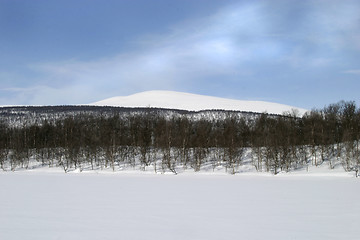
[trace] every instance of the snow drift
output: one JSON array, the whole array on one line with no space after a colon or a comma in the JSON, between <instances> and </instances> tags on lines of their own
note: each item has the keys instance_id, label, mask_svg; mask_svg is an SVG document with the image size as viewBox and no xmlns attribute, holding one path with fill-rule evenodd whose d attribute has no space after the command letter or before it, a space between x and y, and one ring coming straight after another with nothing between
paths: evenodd
<instances>
[{"instance_id":1,"label":"snow drift","mask_svg":"<svg viewBox=\"0 0 360 240\"><path fill-rule=\"evenodd\" d=\"M289 112L293 110L297 110L301 116L308 110L287 105L262 101L252 101L238 100L194 94L171 91L147 91L127 96L119 96L110 98L90 104L88 105L105 106L132 107L150 107L157 108L176 109L192 111L211 110L227 110L234 111L255 112L259 113L266 112L270 114L281 114L284 112Z\"/></svg>"}]
</instances>

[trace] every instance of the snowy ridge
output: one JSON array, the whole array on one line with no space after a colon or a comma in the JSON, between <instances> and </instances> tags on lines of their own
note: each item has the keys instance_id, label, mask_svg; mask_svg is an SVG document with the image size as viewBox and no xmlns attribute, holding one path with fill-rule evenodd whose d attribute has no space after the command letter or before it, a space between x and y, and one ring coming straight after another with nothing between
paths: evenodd
<instances>
[{"instance_id":1,"label":"snowy ridge","mask_svg":"<svg viewBox=\"0 0 360 240\"><path fill-rule=\"evenodd\" d=\"M134 107L148 107L185 110L191 111L212 110L226 110L235 111L254 112L259 113L266 112L270 114L280 114L294 110L298 111L301 116L308 110L287 105L262 101L249 101L229 99L195 94L171 91L147 91L127 96L121 96L109 98L104 100L89 104L89 105L102 106Z\"/></svg>"}]
</instances>

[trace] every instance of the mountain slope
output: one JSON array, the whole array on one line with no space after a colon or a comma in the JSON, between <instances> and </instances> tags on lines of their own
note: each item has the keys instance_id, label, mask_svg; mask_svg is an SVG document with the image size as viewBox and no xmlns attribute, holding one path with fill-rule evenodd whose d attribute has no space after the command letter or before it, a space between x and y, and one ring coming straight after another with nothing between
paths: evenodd
<instances>
[{"instance_id":1,"label":"mountain slope","mask_svg":"<svg viewBox=\"0 0 360 240\"><path fill-rule=\"evenodd\" d=\"M122 96L110 98L90 104L88 105L103 106L136 107L151 107L173 109L177 109L193 111L210 110L228 110L252 112L256 112L260 113L265 112L273 114L281 114L286 111L290 111L293 109L298 110L300 115L302 115L308 110L286 105L261 101L250 101L238 100L215 97L194 94L171 91L147 91L127 96Z\"/></svg>"}]
</instances>

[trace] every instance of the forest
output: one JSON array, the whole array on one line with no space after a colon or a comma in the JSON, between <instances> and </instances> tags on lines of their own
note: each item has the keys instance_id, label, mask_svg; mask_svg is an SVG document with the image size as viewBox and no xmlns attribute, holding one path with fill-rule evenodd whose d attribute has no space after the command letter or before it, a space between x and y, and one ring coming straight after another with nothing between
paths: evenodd
<instances>
[{"instance_id":1,"label":"forest","mask_svg":"<svg viewBox=\"0 0 360 240\"><path fill-rule=\"evenodd\" d=\"M355 103L342 101L319 110L313 110L300 117L296 112L287 113L283 115L255 114L226 111L221 113L221 117L210 117L182 112L175 114L163 114L160 110L142 109L133 114L123 111L103 110L88 108L74 114L58 114L63 110L55 112L48 106L45 114L32 114L23 108L16 112L12 109L12 119L1 114L0 123L0 168L6 171L29 168L31 162L36 161L40 166L61 167L66 172L76 169L81 171L85 168L96 169L111 168L114 172L121 167L133 167L138 166L145 171L150 165L155 172L171 171L176 174L178 168L191 169L199 172L203 166L224 167L228 173L235 174L243 163L246 154L251 156L253 166L259 171L264 171L276 174L283 171L287 172L312 165L316 166L327 163L330 169L340 163L346 171L354 171L357 177L360 167L360 151L359 147L360 129L360 110ZM27 115L20 121L14 124L14 115Z\"/></svg>"}]
</instances>

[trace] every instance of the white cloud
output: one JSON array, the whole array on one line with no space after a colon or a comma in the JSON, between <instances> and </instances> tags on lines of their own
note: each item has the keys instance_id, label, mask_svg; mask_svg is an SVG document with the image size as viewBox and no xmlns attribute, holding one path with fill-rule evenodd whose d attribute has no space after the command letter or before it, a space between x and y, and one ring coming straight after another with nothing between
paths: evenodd
<instances>
[{"instance_id":1,"label":"white cloud","mask_svg":"<svg viewBox=\"0 0 360 240\"><path fill-rule=\"evenodd\" d=\"M360 69L353 69L351 70L347 70L342 73L351 74L360 75Z\"/></svg>"},{"instance_id":2,"label":"white cloud","mask_svg":"<svg viewBox=\"0 0 360 240\"><path fill-rule=\"evenodd\" d=\"M24 89L18 92L22 100L31 103L47 102L60 104L67 103L86 103L117 95L124 95L145 90L158 89L181 90L192 88L197 89L203 89L205 79L216 76L232 88L227 79L240 79L232 85L238 85L243 78L251 79L257 75L269 78L278 75L272 68L272 64L278 64L286 71L292 68L303 68L330 67L338 62L342 57L342 49L360 49L359 40L359 4L354 3L350 6L333 2L327 6L327 1L311 2L307 5L308 9L303 9L306 14L300 14L303 20L295 24L296 17L292 18L291 12L283 1L252 1L245 4L232 5L221 9L213 15L181 23L173 27L170 33L164 35L144 36L137 41L137 48L109 57L88 61L69 60L61 62L37 63L29 67L44 79L40 82L47 86ZM358 70L349 70L345 73L358 74ZM261 68L265 66L266 72ZM289 18L284 16L289 13Z\"/></svg>"},{"instance_id":3,"label":"white cloud","mask_svg":"<svg viewBox=\"0 0 360 240\"><path fill-rule=\"evenodd\" d=\"M120 95L135 91L139 91L151 89L179 89L183 85L196 85L198 80L208 76L233 74L242 70L237 68L241 62L257 57L256 51L265 53L247 39L244 43L246 46L239 44L238 34L246 32L251 35L253 31L247 22L236 24L240 15L246 14L250 21L255 20L256 8L241 9L226 9L211 17L199 20L191 24L180 25L170 34L166 36L153 36L143 40L140 47L140 51L134 51L107 58L91 61L80 61L72 60L61 62L33 64L31 67L33 71L39 72L51 81L56 82L63 81L66 85L87 86L90 96L98 95L100 97L110 94ZM270 48L269 54L273 54L274 47ZM260 31L255 26L255 31ZM90 99L94 101L99 99Z\"/></svg>"},{"instance_id":4,"label":"white cloud","mask_svg":"<svg viewBox=\"0 0 360 240\"><path fill-rule=\"evenodd\" d=\"M351 0L341 1L332 0L328 1L320 1L312 5L312 13L309 19L312 34L308 37L319 44L325 44L330 48L336 51L340 51L344 49L353 50L360 50L360 31L359 27L360 23L360 16L359 18L360 6L359 1L355 0L356 1Z\"/></svg>"},{"instance_id":5,"label":"white cloud","mask_svg":"<svg viewBox=\"0 0 360 240\"><path fill-rule=\"evenodd\" d=\"M47 105L70 104L85 104L88 102L82 102L84 98L88 97L88 92L85 86L76 86L70 85L63 87L59 88L55 88L46 86L38 86L26 88L8 88L0 89L0 91L8 93L4 96L0 97L0 103L8 103L11 105Z\"/></svg>"}]
</instances>

